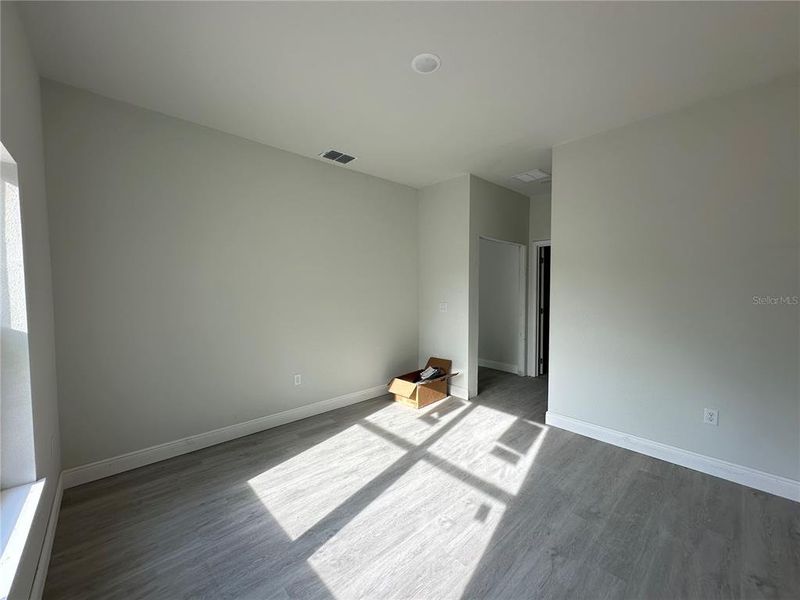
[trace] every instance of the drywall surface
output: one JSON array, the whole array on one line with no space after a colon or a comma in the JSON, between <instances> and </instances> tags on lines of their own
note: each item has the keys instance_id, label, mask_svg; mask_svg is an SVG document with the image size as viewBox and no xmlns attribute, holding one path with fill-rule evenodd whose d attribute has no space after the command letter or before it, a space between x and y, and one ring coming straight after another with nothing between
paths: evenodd
<instances>
[{"instance_id":1,"label":"drywall surface","mask_svg":"<svg viewBox=\"0 0 800 600\"><path fill-rule=\"evenodd\" d=\"M43 89L56 321L59 386L65 467L72 467L377 386L416 366L418 345L417 282L417 197L414 189L282 151L46 80ZM302 385L294 385L294 374L301 374Z\"/></svg>"},{"instance_id":2,"label":"drywall surface","mask_svg":"<svg viewBox=\"0 0 800 600\"><path fill-rule=\"evenodd\" d=\"M25 270L28 329L27 340L30 362L30 389L36 477L47 479L11 592L10 598L27 598L34 576L61 466L59 442L50 251L48 236L48 219L45 192L45 170L42 131L39 77L29 50L25 33L13 3L3 2L0 6L1 31L0 134L3 144L17 162L19 179Z\"/></svg>"},{"instance_id":3,"label":"drywall surface","mask_svg":"<svg viewBox=\"0 0 800 600\"><path fill-rule=\"evenodd\" d=\"M480 298L479 269L479 258L480 236L527 245L530 201L528 197L471 175L469 190L469 331L468 354L469 373L468 386L470 397L478 393L478 388L479 302Z\"/></svg>"},{"instance_id":4,"label":"drywall surface","mask_svg":"<svg viewBox=\"0 0 800 600\"><path fill-rule=\"evenodd\" d=\"M469 175L459 177L421 189L419 195L419 347L418 361L421 367L431 355L453 360L453 370L461 373L451 381L451 392L465 398L467 394L468 344L469 206Z\"/></svg>"},{"instance_id":5,"label":"drywall surface","mask_svg":"<svg viewBox=\"0 0 800 600\"><path fill-rule=\"evenodd\" d=\"M524 330L524 320L520 305L521 292L524 299L524 278L520 278L521 254L519 246L480 238L479 259L480 268L479 273L479 364L519 374L524 365L524 358L519 354L520 342L520 332Z\"/></svg>"},{"instance_id":6,"label":"drywall surface","mask_svg":"<svg viewBox=\"0 0 800 600\"><path fill-rule=\"evenodd\" d=\"M800 396L798 388L798 305L791 301L798 293L798 82L795 77L756 87L555 148L552 218L551 365L549 380L549 411L784 477L800 479ZM701 418L705 407L719 409L719 426L704 425Z\"/></svg>"},{"instance_id":7,"label":"drywall surface","mask_svg":"<svg viewBox=\"0 0 800 600\"><path fill-rule=\"evenodd\" d=\"M538 194L530 197L530 210L529 233L529 238L531 242L538 241L549 240L551 235L551 196L549 192L542 194Z\"/></svg>"},{"instance_id":8,"label":"drywall surface","mask_svg":"<svg viewBox=\"0 0 800 600\"><path fill-rule=\"evenodd\" d=\"M470 179L470 229L472 236L477 245L478 236L482 236L526 245L528 241L529 206L530 202L528 197L472 175Z\"/></svg>"}]
</instances>

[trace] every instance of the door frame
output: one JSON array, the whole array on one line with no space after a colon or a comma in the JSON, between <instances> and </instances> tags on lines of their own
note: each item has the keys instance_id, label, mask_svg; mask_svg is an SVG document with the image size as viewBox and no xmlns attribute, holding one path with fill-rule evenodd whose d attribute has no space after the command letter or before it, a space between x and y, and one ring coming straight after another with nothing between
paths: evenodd
<instances>
[{"instance_id":1,"label":"door frame","mask_svg":"<svg viewBox=\"0 0 800 600\"><path fill-rule=\"evenodd\" d=\"M539 302L538 293L538 284L540 272L538 257L540 247L551 247L551 240L542 240L531 242L529 246L529 258L528 263L529 267L528 280L529 284L528 295L529 299L527 320L528 322L528 353L526 375L534 377L538 377L538 362L539 358L538 353L538 306ZM551 273L552 271L552 257L551 259Z\"/></svg>"},{"instance_id":2,"label":"door frame","mask_svg":"<svg viewBox=\"0 0 800 600\"><path fill-rule=\"evenodd\" d=\"M517 341L518 355L517 374L521 376L526 375L528 367L528 326L527 321L529 312L527 303L528 269L527 250L525 244L504 240L483 235L479 235L478 252L478 282L480 277L480 239L510 245L517 247L519 252L518 297L518 307L521 326ZM478 353L480 331L479 324L480 314L478 305L478 321L477 326L478 338L475 352ZM477 298L479 302L480 293L478 288Z\"/></svg>"}]
</instances>

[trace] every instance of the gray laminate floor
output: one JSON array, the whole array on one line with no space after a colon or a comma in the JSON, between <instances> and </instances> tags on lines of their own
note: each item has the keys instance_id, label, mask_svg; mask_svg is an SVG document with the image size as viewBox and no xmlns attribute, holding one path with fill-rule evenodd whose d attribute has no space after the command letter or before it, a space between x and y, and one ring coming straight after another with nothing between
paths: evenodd
<instances>
[{"instance_id":1,"label":"gray laminate floor","mask_svg":"<svg viewBox=\"0 0 800 600\"><path fill-rule=\"evenodd\" d=\"M789 501L543 425L546 396L545 382L481 369L481 393L472 403L452 398L418 412L380 398L66 491L45 591L45 598L119 599L454 598L800 598L800 505Z\"/></svg>"}]
</instances>

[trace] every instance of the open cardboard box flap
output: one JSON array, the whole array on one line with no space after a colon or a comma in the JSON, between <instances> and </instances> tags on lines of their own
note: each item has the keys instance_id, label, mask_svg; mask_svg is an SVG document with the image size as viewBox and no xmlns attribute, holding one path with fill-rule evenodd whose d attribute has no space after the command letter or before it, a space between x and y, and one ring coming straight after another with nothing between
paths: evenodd
<instances>
[{"instance_id":1,"label":"open cardboard box flap","mask_svg":"<svg viewBox=\"0 0 800 600\"><path fill-rule=\"evenodd\" d=\"M416 389L416 385L415 381L408 379L406 375L392 379L388 385L388 391L393 394L410 398Z\"/></svg>"},{"instance_id":2,"label":"open cardboard box flap","mask_svg":"<svg viewBox=\"0 0 800 600\"><path fill-rule=\"evenodd\" d=\"M450 374L452 366L452 362L451 360L433 357L430 357L427 362L425 368L432 367L438 368L443 370L446 374Z\"/></svg>"}]
</instances>

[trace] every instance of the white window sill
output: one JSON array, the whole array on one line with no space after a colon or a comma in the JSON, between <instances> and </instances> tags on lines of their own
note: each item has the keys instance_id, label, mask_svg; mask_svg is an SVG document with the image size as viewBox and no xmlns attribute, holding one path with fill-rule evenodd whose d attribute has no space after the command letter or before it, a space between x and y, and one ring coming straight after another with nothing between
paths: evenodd
<instances>
[{"instance_id":1,"label":"white window sill","mask_svg":"<svg viewBox=\"0 0 800 600\"><path fill-rule=\"evenodd\" d=\"M6 489L0 492L0 546L2 553L0 560L0 599L4 599L8 596L22 556L44 486L45 479L33 483Z\"/></svg>"}]
</instances>

